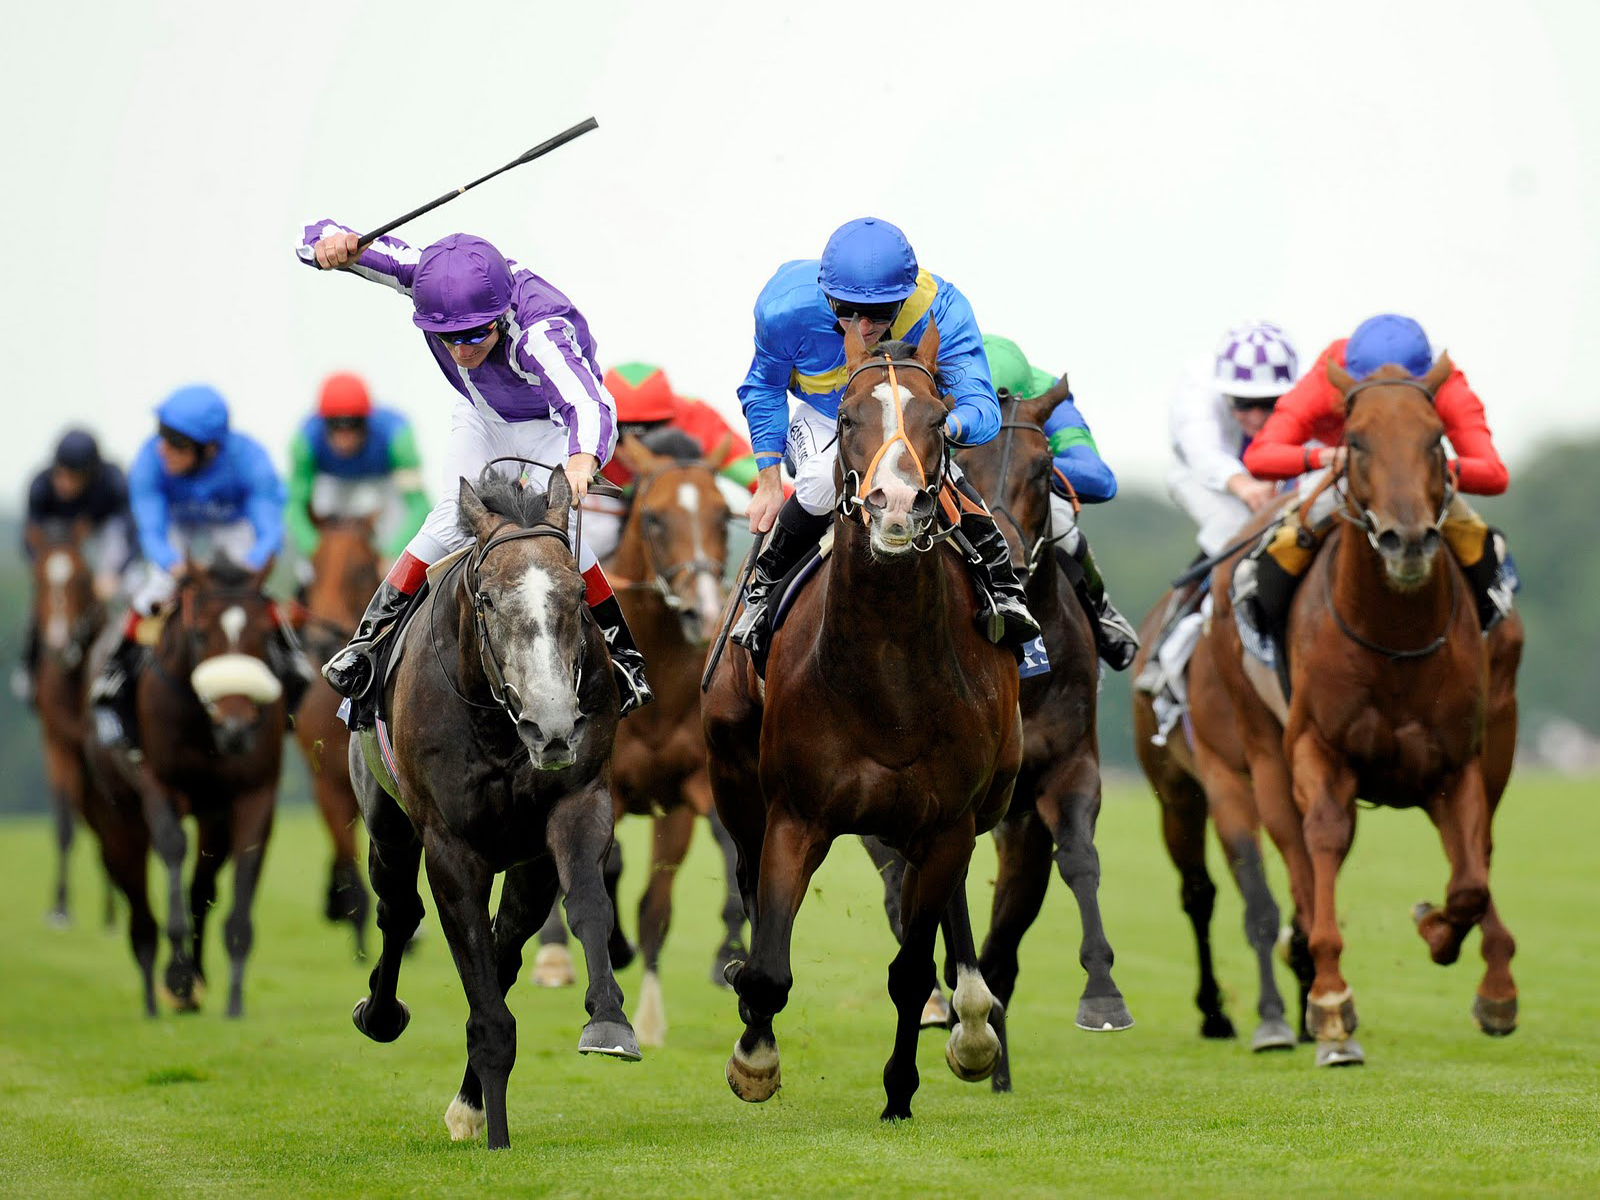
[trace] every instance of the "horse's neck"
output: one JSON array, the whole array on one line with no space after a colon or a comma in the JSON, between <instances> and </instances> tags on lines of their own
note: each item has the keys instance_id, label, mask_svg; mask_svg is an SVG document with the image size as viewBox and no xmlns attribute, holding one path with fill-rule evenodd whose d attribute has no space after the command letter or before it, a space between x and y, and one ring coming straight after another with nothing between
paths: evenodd
<instances>
[{"instance_id":1,"label":"horse's neck","mask_svg":"<svg viewBox=\"0 0 1600 1200\"><path fill-rule=\"evenodd\" d=\"M878 562L871 557L866 530L850 519L838 519L818 645L826 673L848 684L885 672L925 682L929 665L954 661L955 653L943 548L910 553L897 562ZM885 652L886 647L903 651L915 647L915 654Z\"/></svg>"},{"instance_id":2,"label":"horse's neck","mask_svg":"<svg viewBox=\"0 0 1600 1200\"><path fill-rule=\"evenodd\" d=\"M646 582L651 572L645 547L639 512L636 504L624 521L616 549L606 561L604 568L608 576L615 576L622 580L635 583Z\"/></svg>"},{"instance_id":3,"label":"horse's neck","mask_svg":"<svg viewBox=\"0 0 1600 1200\"><path fill-rule=\"evenodd\" d=\"M1339 531L1335 559L1330 566L1332 599L1340 618L1349 626L1379 644L1405 646L1419 644L1439 634L1451 608L1452 568L1447 547L1440 547L1430 577L1413 592L1400 592L1389 586L1382 558L1358 527L1350 526Z\"/></svg>"}]
</instances>

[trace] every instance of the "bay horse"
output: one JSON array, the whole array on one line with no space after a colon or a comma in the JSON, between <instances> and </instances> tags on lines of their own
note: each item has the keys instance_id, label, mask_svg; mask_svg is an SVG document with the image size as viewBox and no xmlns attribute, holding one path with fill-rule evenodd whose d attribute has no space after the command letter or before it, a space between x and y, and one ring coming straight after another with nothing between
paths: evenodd
<instances>
[{"instance_id":1,"label":"bay horse","mask_svg":"<svg viewBox=\"0 0 1600 1200\"><path fill-rule=\"evenodd\" d=\"M1204 736L1196 707L1197 765L1212 797L1238 773L1219 756L1216 726L1235 720L1258 809L1285 858L1314 973L1304 1015L1322 1067L1363 1062L1352 990L1339 968L1343 942L1337 923L1335 879L1353 839L1356 798L1389 807L1421 807L1437 827L1451 868L1443 907L1419 904L1413 917L1435 963L1453 963L1470 928L1480 925L1485 969L1471 1012L1485 1034L1508 1035L1516 1026L1517 995L1509 964L1516 946L1493 904L1489 883L1492 819L1511 772L1516 727L1514 678L1522 643L1521 622L1514 613L1484 638L1459 565L1443 547L1441 528L1454 486L1432 397L1453 368L1443 354L1421 380L1390 364L1359 382L1331 361L1327 376L1345 398L1343 526L1332 533L1307 572L1290 609L1287 638L1291 696L1281 729L1244 674L1227 591L1231 565L1215 574L1213 627L1201 644L1232 700L1233 713L1212 712Z\"/></svg>"},{"instance_id":2,"label":"bay horse","mask_svg":"<svg viewBox=\"0 0 1600 1200\"><path fill-rule=\"evenodd\" d=\"M130 903L130 937L144 983L146 1013L154 1015L153 974L156 929L146 889L146 860L152 843L166 870L170 958L164 976L166 990L179 1011L197 1010L204 981L203 954L205 923L216 896L218 872L231 857L234 867L234 902L223 929L231 967L227 1016L242 1017L244 969L254 938L252 906L273 821L286 719L282 685L265 662L268 640L280 634L275 603L261 590L267 569L252 573L221 558L206 567L189 561L147 663L134 682L138 750L131 753L92 741L89 759L101 786L92 790L89 819L99 838L107 869ZM189 842L182 821L192 815L197 825L197 856L186 904L183 870Z\"/></svg>"},{"instance_id":3,"label":"bay horse","mask_svg":"<svg viewBox=\"0 0 1600 1200\"><path fill-rule=\"evenodd\" d=\"M382 947L365 996L351 1013L357 1029L377 1042L393 1042L410 1022L409 1008L395 996L403 952L423 913L416 877L424 855L438 914L468 1000L468 1067L444 1118L455 1141L486 1133L490 1150L510 1146L505 1093L516 1050L515 1020L505 999L521 968L523 946L541 924L559 888L588 963L587 1022L578 1050L632 1060L641 1057L606 950L614 914L600 874L614 828L608 766L620 705L602 633L589 614L567 530L572 497L563 469L556 466L542 495L486 470L475 489L463 478L459 491L460 522L472 545L440 573L401 636L400 661L385 681L396 797L378 782L357 740L351 740L350 769L369 836L369 877L377 895ZM495 874L506 874L499 908L491 923L488 906Z\"/></svg>"},{"instance_id":4,"label":"bay horse","mask_svg":"<svg viewBox=\"0 0 1600 1200\"><path fill-rule=\"evenodd\" d=\"M1284 949L1299 983L1299 1001L1291 1023L1275 977L1274 952L1280 941L1280 910L1267 881L1260 837L1261 817L1253 786L1285 786L1276 766L1264 761L1255 774L1245 771L1245 747L1233 715L1234 703L1222 683L1211 645L1202 640L1183 670L1186 696L1192 718L1159 745L1153 740L1159 726L1151 697L1135 688L1132 699L1135 754L1160 804L1162 835L1167 852L1180 877L1180 905L1189 919L1195 941L1199 979L1195 1002L1202 1016L1200 1036L1210 1039L1233 1039L1237 1032L1226 1012L1214 968L1210 930L1217 890L1206 865L1206 831L1210 823L1244 904L1244 931L1257 963L1258 1023L1251 1040L1252 1052L1293 1049L1298 1040L1309 1040L1301 1020L1312 979L1303 925L1297 914ZM1143 669L1166 621L1181 610L1198 608L1208 581L1199 580L1163 595L1140 625L1141 649L1130 671L1136 676ZM1279 516L1280 506L1273 506L1244 527L1259 532ZM1280 816L1279 836L1287 836L1294 815ZM1205 755L1211 783L1209 790L1198 761ZM1229 570L1247 548L1241 545L1228 562ZM1204 738L1192 734L1204 728Z\"/></svg>"},{"instance_id":5,"label":"bay horse","mask_svg":"<svg viewBox=\"0 0 1600 1200\"><path fill-rule=\"evenodd\" d=\"M69 923L68 890L69 859L77 822L83 817L86 785L84 760L86 663L90 649L105 621L105 609L95 595L93 573L82 552L90 527L86 521L29 523L24 536L32 558L33 602L32 618L39 642L34 699L39 719L54 825L57 865L54 898L47 919L61 927ZM113 918L108 890L105 919L108 926Z\"/></svg>"},{"instance_id":6,"label":"bay horse","mask_svg":"<svg viewBox=\"0 0 1600 1200\"><path fill-rule=\"evenodd\" d=\"M341 699L319 674L312 681L294 717L295 735L309 769L314 797L334 846L324 913L329 921L347 921L353 927L357 958L365 958L365 933L371 901L357 863L356 830L361 816L348 771L349 731L338 715ZM356 627L368 598L376 591L382 574L379 553L373 542L376 517L320 518L312 516L320 537L312 559L312 579L305 592L301 633L316 662L325 662L344 645Z\"/></svg>"},{"instance_id":7,"label":"bay horse","mask_svg":"<svg viewBox=\"0 0 1600 1200\"><path fill-rule=\"evenodd\" d=\"M838 415L838 475L842 496L833 521L833 547L775 635L764 686L747 652L730 645L710 682L703 706L713 794L737 847L739 881L752 922L751 957L729 970L745 1026L725 1071L734 1094L749 1103L768 1100L782 1081L773 1023L791 991L790 934L811 877L839 834L872 834L904 856L903 941L889 969L889 993L898 1011L894 1047L884 1071L885 1120L909 1118L919 1078L915 1058L921 1013L935 980L934 941L942 920L957 979L953 1001L957 1020L946 1046L946 1061L960 1079L987 1079L999 1055L995 1001L980 972L965 895L965 879L976 837L994 827L1005 812L1023 752L1016 663L1010 651L987 641L975 626L977 598L965 564L940 543L933 526L938 492L947 470L943 426L950 404L937 387L939 333L932 321L917 347L891 342L870 353L853 329L845 338L847 380Z\"/></svg>"}]
</instances>

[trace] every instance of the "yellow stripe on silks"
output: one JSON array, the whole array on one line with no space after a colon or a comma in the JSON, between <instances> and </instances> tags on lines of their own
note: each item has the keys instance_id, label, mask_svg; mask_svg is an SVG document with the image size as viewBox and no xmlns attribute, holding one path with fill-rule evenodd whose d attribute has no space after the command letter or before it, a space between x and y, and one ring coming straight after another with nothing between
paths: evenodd
<instances>
[{"instance_id":1,"label":"yellow stripe on silks","mask_svg":"<svg viewBox=\"0 0 1600 1200\"><path fill-rule=\"evenodd\" d=\"M831 370L816 374L803 374L797 371L791 371L790 383L791 389L812 395L833 393L843 388L848 380L848 368L843 364Z\"/></svg>"},{"instance_id":2,"label":"yellow stripe on silks","mask_svg":"<svg viewBox=\"0 0 1600 1200\"><path fill-rule=\"evenodd\" d=\"M1313 548L1299 545L1297 534L1300 527L1297 510L1289 509L1281 519L1271 535L1266 552L1291 578L1299 579L1309 566L1316 548L1324 539L1329 526L1325 526L1320 535L1313 531L1315 542Z\"/></svg>"},{"instance_id":3,"label":"yellow stripe on silks","mask_svg":"<svg viewBox=\"0 0 1600 1200\"><path fill-rule=\"evenodd\" d=\"M892 339L904 339L911 328L928 313L937 295L937 283L927 270L919 270L916 288L903 304L899 313L890 328L889 335Z\"/></svg>"},{"instance_id":4,"label":"yellow stripe on silks","mask_svg":"<svg viewBox=\"0 0 1600 1200\"><path fill-rule=\"evenodd\" d=\"M1483 556L1488 526L1459 493L1453 497L1441 526L1441 533L1459 563L1464 567L1474 566Z\"/></svg>"}]
</instances>

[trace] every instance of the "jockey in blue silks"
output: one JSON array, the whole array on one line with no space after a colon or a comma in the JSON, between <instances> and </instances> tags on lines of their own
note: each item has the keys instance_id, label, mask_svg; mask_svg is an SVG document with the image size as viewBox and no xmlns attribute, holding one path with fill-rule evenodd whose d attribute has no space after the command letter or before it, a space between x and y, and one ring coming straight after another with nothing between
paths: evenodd
<instances>
[{"instance_id":1,"label":"jockey in blue silks","mask_svg":"<svg viewBox=\"0 0 1600 1200\"><path fill-rule=\"evenodd\" d=\"M952 446L988 442L999 429L999 410L978 327L967 299L952 284L920 268L904 233L886 221L863 217L843 225L830 237L821 258L784 263L762 290L755 305L755 347L748 375L738 390L758 467L757 487L749 508L751 532L770 534L747 589L744 614L732 634L763 671L771 636L768 607L771 588L809 551L829 525L840 495L835 477L837 412L848 380L844 348L845 328L853 326L869 349L887 338L917 343L932 320L939 330L939 381L954 403L943 428ZM962 516L961 530L983 560L981 569L1004 626L1001 642L1019 651L1040 635L1012 567L1003 535L985 510ZM952 463L947 476L982 510L982 500ZM785 501L780 471L786 462L794 477L794 495ZM986 627L990 614L985 610L978 619Z\"/></svg>"},{"instance_id":2,"label":"jockey in blue silks","mask_svg":"<svg viewBox=\"0 0 1600 1200\"><path fill-rule=\"evenodd\" d=\"M1111 500L1118 490L1115 475L1101 457L1089 428L1070 392L1052 411L1043 428L1049 440L1055 471L1051 483L1051 529L1067 531L1055 546L1080 601L1093 622L1098 653L1111 668L1122 671L1130 665L1139 647L1136 631L1109 599L1101 573L1078 522L1069 494L1082 503L1093 504ZM1001 399L1033 399L1057 384L1053 376L1032 366L1014 341L989 334L983 340L996 390ZM1065 564L1069 557L1079 570Z\"/></svg>"},{"instance_id":3,"label":"jockey in blue silks","mask_svg":"<svg viewBox=\"0 0 1600 1200\"><path fill-rule=\"evenodd\" d=\"M140 548L149 568L143 582L133 595L120 642L90 692L102 741L128 745L133 724L134 678L143 653L137 638L140 622L171 599L190 552L204 549L254 573L266 569L283 546L285 488L265 449L256 440L230 429L229 412L222 395L207 385L194 385L177 390L156 409L159 431L146 442L133 461L128 477L129 497ZM292 709L310 675L291 648L274 638L271 666L285 684Z\"/></svg>"}]
</instances>

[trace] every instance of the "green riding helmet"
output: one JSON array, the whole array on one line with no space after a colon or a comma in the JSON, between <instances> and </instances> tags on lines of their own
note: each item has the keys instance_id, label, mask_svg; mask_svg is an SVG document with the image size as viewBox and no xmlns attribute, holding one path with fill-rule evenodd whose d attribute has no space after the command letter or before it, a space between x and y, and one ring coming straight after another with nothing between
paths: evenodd
<instances>
[{"instance_id":1,"label":"green riding helmet","mask_svg":"<svg viewBox=\"0 0 1600 1200\"><path fill-rule=\"evenodd\" d=\"M985 335L983 339L984 350L989 363L991 379L997 392L1004 391L1015 398L1030 399L1041 394L1054 384L1055 377L1032 366L1016 343L1007 338L995 335Z\"/></svg>"}]
</instances>

